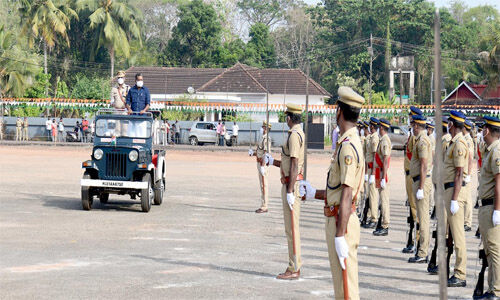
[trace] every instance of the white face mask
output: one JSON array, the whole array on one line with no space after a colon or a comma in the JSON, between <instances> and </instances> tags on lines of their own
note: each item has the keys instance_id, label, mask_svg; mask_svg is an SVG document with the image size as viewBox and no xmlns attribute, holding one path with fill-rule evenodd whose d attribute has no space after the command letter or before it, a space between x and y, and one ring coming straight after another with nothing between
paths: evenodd
<instances>
[{"instance_id":1,"label":"white face mask","mask_svg":"<svg viewBox=\"0 0 500 300\"><path fill-rule=\"evenodd\" d=\"M137 81L136 83L137 87L143 87L143 83L144 85L143 81Z\"/></svg>"},{"instance_id":2,"label":"white face mask","mask_svg":"<svg viewBox=\"0 0 500 300\"><path fill-rule=\"evenodd\" d=\"M378 127L377 132L377 134L380 135L380 129Z\"/></svg>"},{"instance_id":3,"label":"white face mask","mask_svg":"<svg viewBox=\"0 0 500 300\"><path fill-rule=\"evenodd\" d=\"M361 129L360 134L360 136L364 136L364 129Z\"/></svg>"},{"instance_id":4,"label":"white face mask","mask_svg":"<svg viewBox=\"0 0 500 300\"><path fill-rule=\"evenodd\" d=\"M118 84L122 85L124 82L124 78L121 77L117 79Z\"/></svg>"}]
</instances>

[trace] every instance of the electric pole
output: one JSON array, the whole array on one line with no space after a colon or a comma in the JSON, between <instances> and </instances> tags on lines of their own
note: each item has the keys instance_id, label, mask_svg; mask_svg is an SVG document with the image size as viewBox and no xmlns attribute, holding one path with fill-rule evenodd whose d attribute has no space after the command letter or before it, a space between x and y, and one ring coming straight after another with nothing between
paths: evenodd
<instances>
[{"instance_id":1,"label":"electric pole","mask_svg":"<svg viewBox=\"0 0 500 300\"><path fill-rule=\"evenodd\" d=\"M373 51L373 43L372 45L373 39L372 34L370 34L370 46L368 49L368 50L370 57L370 65L369 84L369 89L370 87L369 94L369 99L368 104L371 105L372 99L372 65L374 52Z\"/></svg>"},{"instance_id":2,"label":"electric pole","mask_svg":"<svg viewBox=\"0 0 500 300\"><path fill-rule=\"evenodd\" d=\"M310 64L308 60L307 64L306 75L306 100L305 113L306 113L304 129L305 133L305 137L304 144L305 142L304 149L304 172L303 176L305 181L307 178L307 159L308 139L308 129L309 117L308 113L309 113L308 107L309 101L309 82L310 68Z\"/></svg>"}]
</instances>

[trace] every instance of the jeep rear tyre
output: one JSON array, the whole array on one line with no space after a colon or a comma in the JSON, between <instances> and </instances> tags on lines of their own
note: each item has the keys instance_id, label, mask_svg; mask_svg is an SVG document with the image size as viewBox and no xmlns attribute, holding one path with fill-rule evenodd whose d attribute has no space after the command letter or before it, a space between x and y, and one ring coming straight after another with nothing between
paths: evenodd
<instances>
[{"instance_id":1,"label":"jeep rear tyre","mask_svg":"<svg viewBox=\"0 0 500 300\"><path fill-rule=\"evenodd\" d=\"M145 173L142 178L142 182L146 182L148 183L147 188L141 190L141 203L142 211L145 212L149 212L150 210L152 201L154 197L154 192L153 188L151 184L151 176L149 173Z\"/></svg>"},{"instance_id":2,"label":"jeep rear tyre","mask_svg":"<svg viewBox=\"0 0 500 300\"><path fill-rule=\"evenodd\" d=\"M189 141L192 146L194 146L198 145L198 139L195 137L193 136L189 138Z\"/></svg>"},{"instance_id":3,"label":"jeep rear tyre","mask_svg":"<svg viewBox=\"0 0 500 300\"><path fill-rule=\"evenodd\" d=\"M164 189L164 184L162 179L160 180L159 180L155 183L154 198L154 204L157 205L161 205L163 199Z\"/></svg>"},{"instance_id":4,"label":"jeep rear tyre","mask_svg":"<svg viewBox=\"0 0 500 300\"><path fill-rule=\"evenodd\" d=\"M91 210L92 205L93 201L93 197L90 188L87 186L82 186L81 189L81 194L82 208L85 210ZM83 176L83 179L91 179L91 177L89 173L85 172Z\"/></svg>"},{"instance_id":5,"label":"jeep rear tyre","mask_svg":"<svg viewBox=\"0 0 500 300\"><path fill-rule=\"evenodd\" d=\"M109 193L101 193L99 199L100 199L100 203L103 204L104 204L108 203L109 195Z\"/></svg>"}]
</instances>

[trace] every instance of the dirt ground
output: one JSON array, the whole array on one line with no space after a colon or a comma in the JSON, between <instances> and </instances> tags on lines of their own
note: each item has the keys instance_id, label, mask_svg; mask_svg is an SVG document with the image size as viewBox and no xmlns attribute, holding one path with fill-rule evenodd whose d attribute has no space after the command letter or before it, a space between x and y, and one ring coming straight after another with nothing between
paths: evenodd
<instances>
[{"instance_id":1,"label":"dirt ground","mask_svg":"<svg viewBox=\"0 0 500 300\"><path fill-rule=\"evenodd\" d=\"M180 299L303 299L332 298L333 286L328 261L321 201L309 201L302 204L301 231L303 263L301 280L287 283L273 278L286 269L287 253L280 196L279 169L273 168L270 175L270 213L260 215L253 213L260 203L256 161L242 152L206 152L167 150L167 191L162 206L153 206L148 214L140 212L140 204L121 196L110 196L110 204L103 205L95 200L93 211L82 211L80 199L81 162L90 157L90 148L42 146L0 146L0 299L150 299L157 298ZM408 254L400 253L406 241L407 228L402 159L400 155L391 159L390 176L391 221L389 237L374 237L369 229L362 229L359 256L360 293L362 299L436 299L438 295L438 277L426 274L426 265L407 264ZM479 240L473 236L478 223L475 209L473 232L467 233L468 252L467 287L448 289L450 299L471 299L480 266L477 259ZM309 154L308 178L316 188L323 188L331 156L325 154Z\"/></svg>"}]
</instances>

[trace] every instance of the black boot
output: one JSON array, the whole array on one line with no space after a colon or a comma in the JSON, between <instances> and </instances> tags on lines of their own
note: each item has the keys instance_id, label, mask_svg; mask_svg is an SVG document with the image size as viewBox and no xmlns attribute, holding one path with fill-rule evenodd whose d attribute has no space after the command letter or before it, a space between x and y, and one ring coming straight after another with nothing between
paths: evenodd
<instances>
[{"instance_id":1,"label":"black boot","mask_svg":"<svg viewBox=\"0 0 500 300\"><path fill-rule=\"evenodd\" d=\"M426 263L428 262L428 258L426 257L420 257L417 255L413 257L410 257L408 261L410 263Z\"/></svg>"},{"instance_id":2,"label":"black boot","mask_svg":"<svg viewBox=\"0 0 500 300\"><path fill-rule=\"evenodd\" d=\"M466 280L462 280L457 278L453 275L448 281L447 286L450 287L465 287L466 285Z\"/></svg>"}]
</instances>

